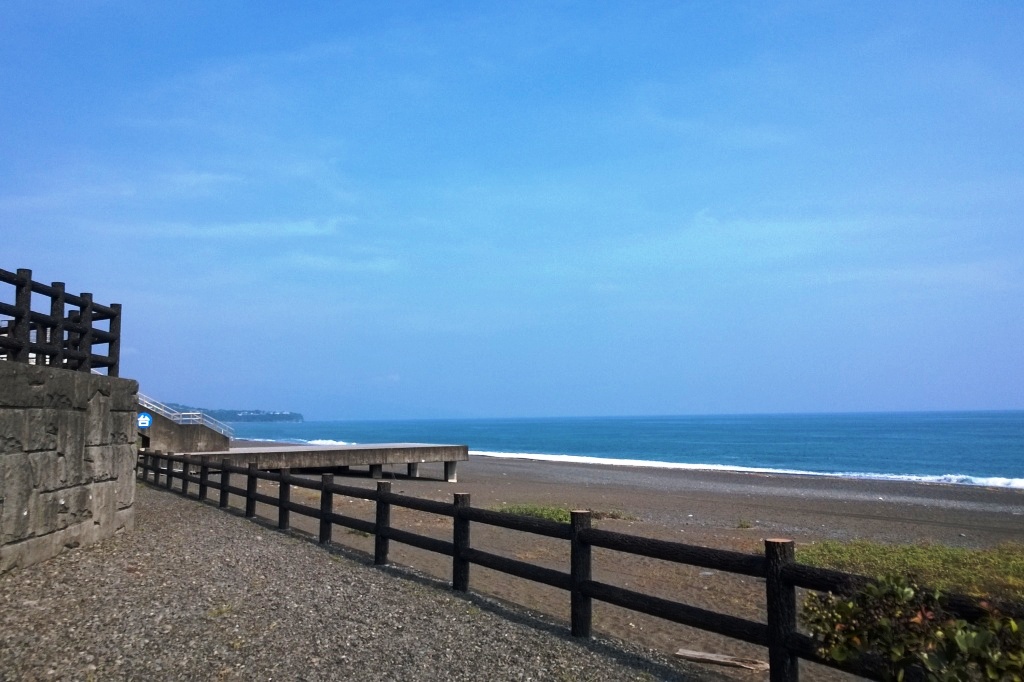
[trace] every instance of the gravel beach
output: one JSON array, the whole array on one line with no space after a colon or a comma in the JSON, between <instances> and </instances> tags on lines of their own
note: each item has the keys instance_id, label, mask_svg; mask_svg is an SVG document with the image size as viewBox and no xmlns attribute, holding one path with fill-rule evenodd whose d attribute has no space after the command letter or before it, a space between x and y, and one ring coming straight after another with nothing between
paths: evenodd
<instances>
[{"instance_id":1,"label":"gravel beach","mask_svg":"<svg viewBox=\"0 0 1024 682\"><path fill-rule=\"evenodd\" d=\"M376 569L363 562L175 494L138 485L136 530L0 577L0 680L692 680L710 676L636 647L604 641L582 643L566 636L563 628L483 598L454 596L443 584L392 569Z\"/></svg>"},{"instance_id":2,"label":"gravel beach","mask_svg":"<svg viewBox=\"0 0 1024 682\"><path fill-rule=\"evenodd\" d=\"M0 680L161 679L561 680L766 679L766 674L681 663L671 655L678 647L765 660L764 649L600 603L594 605L596 641L586 643L567 637L568 597L564 592L477 567L472 568L469 598L450 592L450 559L394 542L390 559L401 568L378 569L368 565L373 538L336 528L334 552L326 551L301 534L316 534L315 521L293 514L291 535L147 485L138 485L137 530L0 578ZM596 522L600 528L718 548L758 552L765 537L792 537L799 544L828 539L869 538L885 542L930 542L975 548L1024 539L1024 490L801 476L645 469L473 456L459 467L459 483L440 482L440 465L423 465L417 480L386 470L396 493L451 502L453 492L471 493L473 507L496 508L509 503L547 504L617 513ZM595 579L734 615L764 620L764 583L716 572L595 550ZM558 570L567 570L567 547L561 542L474 523L473 547ZM396 527L439 538L451 538L451 520L395 507L391 519ZM373 503L339 496L335 509L358 518L373 519ZM801 679L834 680L849 677L805 662ZM370 488L377 483L356 470L338 482ZM294 489L293 501L315 506L315 493ZM275 510L259 505L258 516L273 520Z\"/></svg>"}]
</instances>

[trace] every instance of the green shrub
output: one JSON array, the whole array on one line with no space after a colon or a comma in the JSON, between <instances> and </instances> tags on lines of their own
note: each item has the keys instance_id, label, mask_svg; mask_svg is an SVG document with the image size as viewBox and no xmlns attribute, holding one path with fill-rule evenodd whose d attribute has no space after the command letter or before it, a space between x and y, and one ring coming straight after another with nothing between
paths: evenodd
<instances>
[{"instance_id":1,"label":"green shrub","mask_svg":"<svg viewBox=\"0 0 1024 682\"><path fill-rule=\"evenodd\" d=\"M890 545L863 540L850 542L826 541L802 546L797 549L797 558L799 562L879 578L886 575L913 574L923 583L945 592L954 592L1017 601L1024 595L1024 543L1005 543L992 548L980 549L957 548L934 544Z\"/></svg>"},{"instance_id":2,"label":"green shrub","mask_svg":"<svg viewBox=\"0 0 1024 682\"><path fill-rule=\"evenodd\" d=\"M973 624L954 617L945 610L941 594L921 589L913 578L888 576L849 595L813 594L806 600L803 609L803 619L819 647L819 655L840 663L855 661L873 662L878 665L885 680L902 680L912 666L919 666L930 681L953 682L972 680L1024 680L1024 633L1019 622L992 611L981 621Z\"/></svg>"}]
</instances>

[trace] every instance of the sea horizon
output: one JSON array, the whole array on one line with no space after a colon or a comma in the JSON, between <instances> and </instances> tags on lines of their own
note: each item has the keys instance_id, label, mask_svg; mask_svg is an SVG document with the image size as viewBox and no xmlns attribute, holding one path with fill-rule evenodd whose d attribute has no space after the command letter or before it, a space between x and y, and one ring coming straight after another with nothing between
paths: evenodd
<instances>
[{"instance_id":1,"label":"sea horizon","mask_svg":"<svg viewBox=\"0 0 1024 682\"><path fill-rule=\"evenodd\" d=\"M236 439L328 446L377 442L457 443L469 445L470 455L623 466L897 480L1024 489L1024 410L978 410L974 411L931 411L583 417L517 417L448 419L340 420L297 422L234 422Z\"/></svg>"}]
</instances>

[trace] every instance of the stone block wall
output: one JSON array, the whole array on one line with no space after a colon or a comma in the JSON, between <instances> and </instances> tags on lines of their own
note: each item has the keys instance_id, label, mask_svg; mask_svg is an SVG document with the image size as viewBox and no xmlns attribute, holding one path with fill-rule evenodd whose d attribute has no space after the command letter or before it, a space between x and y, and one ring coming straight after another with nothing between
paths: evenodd
<instances>
[{"instance_id":1,"label":"stone block wall","mask_svg":"<svg viewBox=\"0 0 1024 682\"><path fill-rule=\"evenodd\" d=\"M136 457L136 409L137 381L56 368L0 361L0 573L42 561L69 549L97 541L133 527Z\"/></svg>"}]
</instances>

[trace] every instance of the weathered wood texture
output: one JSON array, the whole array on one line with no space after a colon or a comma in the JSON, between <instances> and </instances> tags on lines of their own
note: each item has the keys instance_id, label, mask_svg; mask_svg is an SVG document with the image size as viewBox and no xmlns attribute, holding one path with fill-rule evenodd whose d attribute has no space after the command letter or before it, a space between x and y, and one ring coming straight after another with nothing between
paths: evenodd
<instances>
[{"instance_id":1,"label":"weathered wood texture","mask_svg":"<svg viewBox=\"0 0 1024 682\"><path fill-rule=\"evenodd\" d=\"M470 568L470 563L465 554L471 547L471 524L465 513L470 507L470 495L466 493L455 493L454 498L453 543L453 556L452 581L454 591L467 592L469 588Z\"/></svg>"},{"instance_id":2,"label":"weathered wood texture","mask_svg":"<svg viewBox=\"0 0 1024 682\"><path fill-rule=\"evenodd\" d=\"M374 565L384 565L388 563L390 518L390 504L387 500L391 492L391 482L378 482L374 533L375 537L374 560Z\"/></svg>"},{"instance_id":3,"label":"weathered wood texture","mask_svg":"<svg viewBox=\"0 0 1024 682\"><path fill-rule=\"evenodd\" d=\"M584 541L584 533L591 528L591 511L571 511L570 560L571 587L570 592L571 634L575 637L590 637L592 622L592 597L583 590L583 585L592 579L592 546Z\"/></svg>"},{"instance_id":4,"label":"weathered wood texture","mask_svg":"<svg viewBox=\"0 0 1024 682\"><path fill-rule=\"evenodd\" d=\"M797 632L796 587L783 579L783 570L785 566L795 563L795 545L792 540L769 539L765 541L767 615L770 676L770 682L795 682L799 677L798 656L788 648L788 636Z\"/></svg>"}]
</instances>

